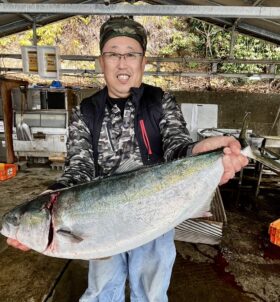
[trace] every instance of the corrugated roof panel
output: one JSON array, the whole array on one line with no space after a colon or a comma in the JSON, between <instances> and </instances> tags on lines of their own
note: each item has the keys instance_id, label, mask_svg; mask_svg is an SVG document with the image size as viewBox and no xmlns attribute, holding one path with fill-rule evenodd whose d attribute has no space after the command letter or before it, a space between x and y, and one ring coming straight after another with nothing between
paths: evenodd
<instances>
[{"instance_id":1,"label":"corrugated roof panel","mask_svg":"<svg viewBox=\"0 0 280 302\"><path fill-rule=\"evenodd\" d=\"M255 18L246 19L238 18L225 18L221 12L221 16L214 18L199 18L208 22L229 28L235 25L235 30L239 32L248 34L280 45L280 15L272 20ZM33 18L36 17L36 23L39 25L43 25L69 17L69 15L61 14L44 15L40 14L35 15L29 14L3 14L2 12L0 20L0 37L2 37L28 29L32 28ZM237 6L242 7L246 6L259 7L261 6L266 7L280 7L280 1L276 0L197 0L182 0L178 1L170 0L160 0L156 1L149 0L151 1L143 1L151 4L174 5L182 5L217 6ZM32 0L28 1L24 0L22 1L10 1L5 3L10 4L14 3L43 4L80 4L104 4L104 0L96 1L66 1L61 0L59 1L40 1ZM110 1L111 4L115 4L121 1ZM108 7L103 10L108 12ZM0 1L0 3L5 1Z\"/></svg>"}]
</instances>

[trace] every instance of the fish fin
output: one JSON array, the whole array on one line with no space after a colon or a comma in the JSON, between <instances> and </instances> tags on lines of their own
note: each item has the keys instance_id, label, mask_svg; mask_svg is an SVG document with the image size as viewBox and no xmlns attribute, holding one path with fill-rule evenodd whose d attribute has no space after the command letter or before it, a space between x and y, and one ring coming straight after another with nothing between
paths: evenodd
<instances>
[{"instance_id":1,"label":"fish fin","mask_svg":"<svg viewBox=\"0 0 280 302\"><path fill-rule=\"evenodd\" d=\"M246 148L249 144L247 140L247 133L249 122L251 116L251 112L246 112L244 118L243 117L243 122L242 127L240 132L239 137L238 139L240 143L242 148Z\"/></svg>"},{"instance_id":2,"label":"fish fin","mask_svg":"<svg viewBox=\"0 0 280 302\"><path fill-rule=\"evenodd\" d=\"M278 173L280 172L280 163L275 160L272 158L270 158L267 156L262 155L260 151L252 147L247 147L246 149L242 150L242 154L255 160L261 163Z\"/></svg>"},{"instance_id":3,"label":"fish fin","mask_svg":"<svg viewBox=\"0 0 280 302\"><path fill-rule=\"evenodd\" d=\"M79 243L79 242L83 241L83 238L75 234L70 230L64 229L58 229L56 232L61 235L67 237L72 241L75 243Z\"/></svg>"},{"instance_id":4,"label":"fish fin","mask_svg":"<svg viewBox=\"0 0 280 302\"><path fill-rule=\"evenodd\" d=\"M240 152L244 155L265 165L271 169L279 173L280 171L280 163L273 159L265 156L257 149L253 146L249 146L246 136L247 131L250 117L251 113L247 111L243 120L243 123L239 138L240 143L243 148L244 149Z\"/></svg>"}]
</instances>

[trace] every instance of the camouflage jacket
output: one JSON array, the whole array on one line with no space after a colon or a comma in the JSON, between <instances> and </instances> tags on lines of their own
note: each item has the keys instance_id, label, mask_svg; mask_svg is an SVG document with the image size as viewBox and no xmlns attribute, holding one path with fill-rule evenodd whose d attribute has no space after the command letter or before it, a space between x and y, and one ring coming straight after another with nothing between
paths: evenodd
<instances>
[{"instance_id":1,"label":"camouflage jacket","mask_svg":"<svg viewBox=\"0 0 280 302\"><path fill-rule=\"evenodd\" d=\"M112 107L106 106L98 143L98 164L102 169L102 175L109 175L134 169L143 165L138 142L136 138L134 129L135 109L131 98L128 98L125 107L123 117L119 108L115 105ZM93 147L91 134L79 106L73 110L67 141L67 156L64 173L59 179L57 183L48 188L55 189L89 181L96 177L95 168ZM180 108L176 102L174 96L165 91L161 100L162 106L162 115L159 124L160 133L162 140L163 155L165 162L185 155L190 155L193 145Z\"/></svg>"}]
</instances>

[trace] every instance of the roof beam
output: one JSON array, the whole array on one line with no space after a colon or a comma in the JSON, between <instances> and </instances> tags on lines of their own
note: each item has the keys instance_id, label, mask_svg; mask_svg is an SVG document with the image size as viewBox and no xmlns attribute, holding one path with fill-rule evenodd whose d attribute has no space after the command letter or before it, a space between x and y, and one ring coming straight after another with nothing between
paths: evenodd
<instances>
[{"instance_id":1,"label":"roof beam","mask_svg":"<svg viewBox=\"0 0 280 302\"><path fill-rule=\"evenodd\" d=\"M280 7L263 7L241 6L205 6L183 5L127 5L129 4L122 5L118 4L114 5L112 4L108 6L101 4L37 4L15 3L0 3L0 13L12 13L41 14L45 14L49 13L54 14L85 15L132 15L137 16L141 15L162 16L175 16L204 17L243 18L257 18L280 19Z\"/></svg>"},{"instance_id":2,"label":"roof beam","mask_svg":"<svg viewBox=\"0 0 280 302\"><path fill-rule=\"evenodd\" d=\"M254 36L260 39L264 39L271 42L278 44L280 44L280 35L277 33L248 24L247 23L239 22L237 27L234 29L237 31L244 34L248 34L252 36ZM198 18L201 20L224 28L229 30L233 27L234 23L233 21L229 19L215 18Z\"/></svg>"},{"instance_id":3,"label":"roof beam","mask_svg":"<svg viewBox=\"0 0 280 302\"><path fill-rule=\"evenodd\" d=\"M21 20L17 20L11 23L0 25L0 38L11 34L26 30L28 30L32 29L32 23L22 18ZM39 15L36 19L37 26L41 26L49 23L59 21L70 16L66 15L42 15L40 18Z\"/></svg>"},{"instance_id":4,"label":"roof beam","mask_svg":"<svg viewBox=\"0 0 280 302\"><path fill-rule=\"evenodd\" d=\"M279 44L280 42L280 35L276 33L269 31L265 29L260 28L253 25L248 24L241 22L238 25L238 29L239 29L261 39L264 39L276 42Z\"/></svg>"},{"instance_id":5,"label":"roof beam","mask_svg":"<svg viewBox=\"0 0 280 302\"><path fill-rule=\"evenodd\" d=\"M257 0L251 5L254 7L258 6L262 4L264 0ZM235 28L238 24L240 22L241 18L240 17L236 19L234 23L233 30L235 30Z\"/></svg>"},{"instance_id":6,"label":"roof beam","mask_svg":"<svg viewBox=\"0 0 280 302\"><path fill-rule=\"evenodd\" d=\"M234 48L236 41L237 37L236 28L241 20L241 19L239 16L234 22L231 33L231 38L230 47L229 56L230 58L234 58ZM258 6L262 4L264 0L257 0L252 4L253 8L254 6Z\"/></svg>"}]
</instances>

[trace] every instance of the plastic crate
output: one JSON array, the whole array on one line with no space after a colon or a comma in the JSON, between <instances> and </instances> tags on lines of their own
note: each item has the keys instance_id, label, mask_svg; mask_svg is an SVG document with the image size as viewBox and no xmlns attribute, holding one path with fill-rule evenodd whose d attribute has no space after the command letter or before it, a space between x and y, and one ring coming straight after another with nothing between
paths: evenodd
<instances>
[{"instance_id":1,"label":"plastic crate","mask_svg":"<svg viewBox=\"0 0 280 302\"><path fill-rule=\"evenodd\" d=\"M276 245L280 246L280 219L278 219L270 224L269 229L270 241Z\"/></svg>"},{"instance_id":2,"label":"plastic crate","mask_svg":"<svg viewBox=\"0 0 280 302\"><path fill-rule=\"evenodd\" d=\"M17 170L17 166L14 164L10 164L0 163L0 181L6 180L15 176L16 176Z\"/></svg>"}]
</instances>

